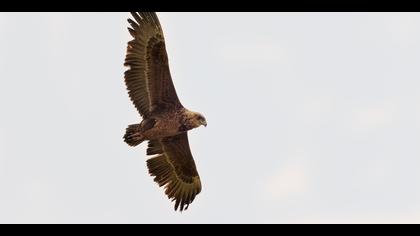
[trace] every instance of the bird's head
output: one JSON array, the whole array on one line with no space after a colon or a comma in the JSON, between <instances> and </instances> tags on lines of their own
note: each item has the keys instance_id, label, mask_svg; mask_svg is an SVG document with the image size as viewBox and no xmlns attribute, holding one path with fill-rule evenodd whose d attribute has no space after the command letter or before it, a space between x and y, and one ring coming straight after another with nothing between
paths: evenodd
<instances>
[{"instance_id":1,"label":"bird's head","mask_svg":"<svg viewBox=\"0 0 420 236\"><path fill-rule=\"evenodd\" d=\"M198 113L197 115L197 119L201 126L202 125L206 127L207 127L207 122L205 118L202 114Z\"/></svg>"},{"instance_id":2,"label":"bird's head","mask_svg":"<svg viewBox=\"0 0 420 236\"><path fill-rule=\"evenodd\" d=\"M201 126L202 125L206 127L207 126L207 122L204 116L201 114L197 112L190 112L189 117L189 123L190 123L192 127L196 128Z\"/></svg>"}]
</instances>

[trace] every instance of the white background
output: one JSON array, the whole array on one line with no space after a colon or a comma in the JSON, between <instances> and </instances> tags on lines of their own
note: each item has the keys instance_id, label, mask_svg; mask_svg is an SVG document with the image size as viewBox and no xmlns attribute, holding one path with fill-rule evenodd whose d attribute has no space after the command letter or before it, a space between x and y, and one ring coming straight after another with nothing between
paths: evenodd
<instances>
[{"instance_id":1,"label":"white background","mask_svg":"<svg viewBox=\"0 0 420 236\"><path fill-rule=\"evenodd\" d=\"M165 32L172 75L179 96L184 106L205 114L209 126L190 132L190 144L202 179L203 191L185 213L174 212L172 204L147 173L145 147L130 148L121 140L126 126L139 121L139 117L129 99L123 81L125 48L129 37L126 24L127 13L0 13L0 223L420 223L420 14L410 13L158 13Z\"/></svg>"}]
</instances>

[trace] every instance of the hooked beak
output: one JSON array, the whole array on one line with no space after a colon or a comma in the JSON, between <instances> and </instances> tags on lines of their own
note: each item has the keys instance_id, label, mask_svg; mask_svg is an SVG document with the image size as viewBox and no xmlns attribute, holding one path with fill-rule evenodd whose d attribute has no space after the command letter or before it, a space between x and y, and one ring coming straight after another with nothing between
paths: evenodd
<instances>
[{"instance_id":1,"label":"hooked beak","mask_svg":"<svg viewBox=\"0 0 420 236\"><path fill-rule=\"evenodd\" d=\"M203 126L207 127L207 123L208 122L204 121L202 123Z\"/></svg>"}]
</instances>

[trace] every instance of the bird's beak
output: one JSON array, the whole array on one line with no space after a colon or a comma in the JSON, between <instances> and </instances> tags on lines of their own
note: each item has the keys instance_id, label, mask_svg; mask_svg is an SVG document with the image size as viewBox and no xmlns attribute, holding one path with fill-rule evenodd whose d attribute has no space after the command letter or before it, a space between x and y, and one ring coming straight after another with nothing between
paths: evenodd
<instances>
[{"instance_id":1,"label":"bird's beak","mask_svg":"<svg viewBox=\"0 0 420 236\"><path fill-rule=\"evenodd\" d=\"M207 127L207 123L208 122L204 121L202 123L203 126Z\"/></svg>"}]
</instances>

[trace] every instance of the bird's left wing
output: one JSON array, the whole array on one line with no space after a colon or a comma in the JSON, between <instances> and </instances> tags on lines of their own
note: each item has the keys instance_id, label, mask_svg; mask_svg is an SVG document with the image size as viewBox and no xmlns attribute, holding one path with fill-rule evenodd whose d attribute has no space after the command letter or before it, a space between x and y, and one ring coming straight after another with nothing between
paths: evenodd
<instances>
[{"instance_id":1,"label":"bird's left wing","mask_svg":"<svg viewBox=\"0 0 420 236\"><path fill-rule=\"evenodd\" d=\"M157 140L153 140L149 141L147 152L148 155L156 155L156 156L146 161L150 174L155 177L154 180L161 186L165 186L165 193L171 201L175 201L175 211L179 207L181 211L186 210L190 204L201 191L201 182L190 150L187 133L186 132L178 135Z\"/></svg>"},{"instance_id":2,"label":"bird's left wing","mask_svg":"<svg viewBox=\"0 0 420 236\"><path fill-rule=\"evenodd\" d=\"M169 109L178 109L182 106L179 100L171 78L168 60L163 32L157 15L153 12L132 12L133 19L127 19L131 26L128 30L134 39L128 43L126 59L124 65L130 67L125 73L125 82L131 99L140 114L145 118L149 117L153 112L163 112Z\"/></svg>"}]
</instances>

